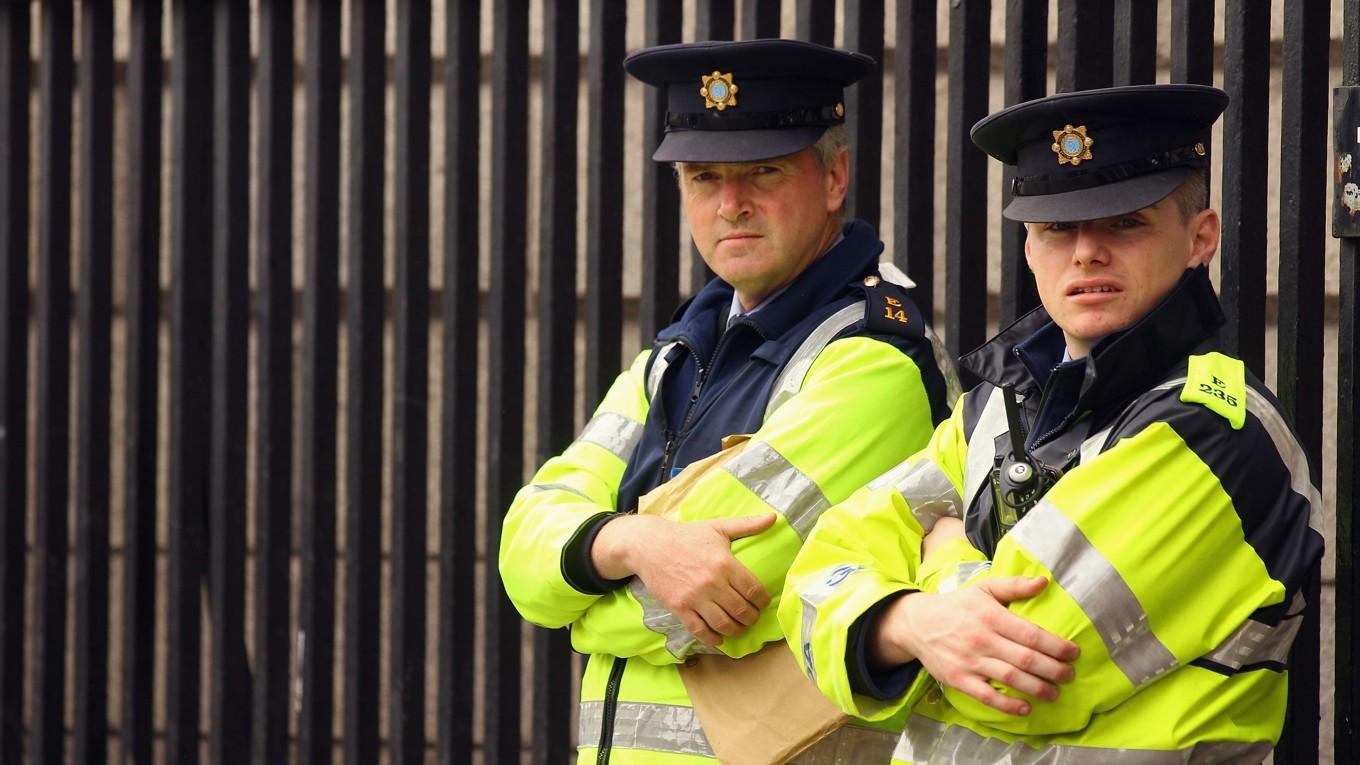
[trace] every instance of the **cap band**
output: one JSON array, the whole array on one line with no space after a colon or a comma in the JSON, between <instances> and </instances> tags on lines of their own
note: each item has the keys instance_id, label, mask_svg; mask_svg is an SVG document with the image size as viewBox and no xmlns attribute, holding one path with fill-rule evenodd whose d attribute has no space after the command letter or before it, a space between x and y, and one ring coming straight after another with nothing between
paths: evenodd
<instances>
[{"instance_id":1,"label":"cap band","mask_svg":"<svg viewBox=\"0 0 1360 765\"><path fill-rule=\"evenodd\" d=\"M844 107L840 106L840 114L836 113L839 105L816 108L801 108L787 111L747 112L736 114L730 112L666 112L666 130L728 130L773 129L808 126L827 126L843 122Z\"/></svg>"},{"instance_id":2,"label":"cap band","mask_svg":"<svg viewBox=\"0 0 1360 765\"><path fill-rule=\"evenodd\" d=\"M1135 177L1187 166L1206 166L1208 160L1202 142L1149 156L1095 168L1087 167L1077 170L1066 170L1058 174L1042 174L1013 178L1012 191L1015 196L1042 196L1088 189Z\"/></svg>"}]
</instances>

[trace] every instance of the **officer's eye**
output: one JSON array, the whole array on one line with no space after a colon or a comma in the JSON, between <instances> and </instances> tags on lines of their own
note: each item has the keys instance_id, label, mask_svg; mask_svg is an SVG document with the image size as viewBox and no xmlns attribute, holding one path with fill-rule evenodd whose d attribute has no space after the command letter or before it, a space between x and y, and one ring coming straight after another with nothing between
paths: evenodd
<instances>
[{"instance_id":1,"label":"officer's eye","mask_svg":"<svg viewBox=\"0 0 1360 765\"><path fill-rule=\"evenodd\" d=\"M1124 216L1117 219L1114 224L1116 228L1135 228L1144 225L1142 220L1133 216Z\"/></svg>"},{"instance_id":2,"label":"officer's eye","mask_svg":"<svg viewBox=\"0 0 1360 765\"><path fill-rule=\"evenodd\" d=\"M711 171L703 170L693 171L689 176L689 180L692 182L703 182L712 181L717 179L717 174Z\"/></svg>"},{"instance_id":3,"label":"officer's eye","mask_svg":"<svg viewBox=\"0 0 1360 765\"><path fill-rule=\"evenodd\" d=\"M1044 223L1043 230L1053 232L1065 232L1075 230L1077 224L1073 222L1054 222L1045 224Z\"/></svg>"},{"instance_id":4,"label":"officer's eye","mask_svg":"<svg viewBox=\"0 0 1360 765\"><path fill-rule=\"evenodd\" d=\"M752 173L756 175L766 175L779 172L779 168L772 165L757 165L752 168Z\"/></svg>"}]
</instances>

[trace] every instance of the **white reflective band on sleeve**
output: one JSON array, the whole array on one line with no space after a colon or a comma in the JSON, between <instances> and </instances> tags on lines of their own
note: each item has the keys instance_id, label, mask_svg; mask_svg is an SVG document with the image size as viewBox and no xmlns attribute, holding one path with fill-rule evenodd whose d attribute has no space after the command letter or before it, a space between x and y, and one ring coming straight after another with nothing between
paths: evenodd
<instances>
[{"instance_id":1,"label":"white reflective band on sleeve","mask_svg":"<svg viewBox=\"0 0 1360 765\"><path fill-rule=\"evenodd\" d=\"M1202 658L1237 671L1244 666L1266 663L1286 664L1289 651L1302 623L1305 600L1302 593L1296 593L1289 608L1289 614L1274 626L1248 619L1221 644Z\"/></svg>"},{"instance_id":2,"label":"white reflective band on sleeve","mask_svg":"<svg viewBox=\"0 0 1360 765\"><path fill-rule=\"evenodd\" d=\"M538 483L530 484L529 488L532 492L561 491L575 495L589 501L594 502L590 497L580 490L566 484L553 482L555 483Z\"/></svg>"},{"instance_id":3,"label":"white reflective band on sleeve","mask_svg":"<svg viewBox=\"0 0 1360 765\"><path fill-rule=\"evenodd\" d=\"M1287 426L1277 409L1260 393L1248 385L1247 390L1247 410L1259 420L1271 438L1282 462L1290 473L1291 490L1307 499L1310 505L1309 527L1319 535L1323 535L1321 519L1322 500L1319 491L1312 483L1306 454Z\"/></svg>"},{"instance_id":4,"label":"white reflective band on sleeve","mask_svg":"<svg viewBox=\"0 0 1360 765\"><path fill-rule=\"evenodd\" d=\"M991 569L991 561L967 561L959 564L954 572L948 577L941 581L937 589L940 594L955 591L980 572Z\"/></svg>"},{"instance_id":5,"label":"white reflective band on sleeve","mask_svg":"<svg viewBox=\"0 0 1360 765\"><path fill-rule=\"evenodd\" d=\"M830 507L830 503L815 482L791 463L769 444L761 441L753 441L739 454L724 464L722 469L731 474L755 495L784 517L799 537L804 540L824 510Z\"/></svg>"},{"instance_id":6,"label":"white reflective band on sleeve","mask_svg":"<svg viewBox=\"0 0 1360 765\"><path fill-rule=\"evenodd\" d=\"M771 415L801 389L807 373L822 350L840 333L864 317L865 313L865 301L860 300L839 310L826 319L811 332L786 363L771 390L763 420L768 420Z\"/></svg>"},{"instance_id":7,"label":"white reflective band on sleeve","mask_svg":"<svg viewBox=\"0 0 1360 765\"><path fill-rule=\"evenodd\" d=\"M662 378L670 363L668 357L671 351L679 342L672 342L664 345L656 351L652 365L647 378L646 387L647 397L649 402L655 398Z\"/></svg>"},{"instance_id":8,"label":"white reflective band on sleeve","mask_svg":"<svg viewBox=\"0 0 1360 765\"><path fill-rule=\"evenodd\" d=\"M995 438L1008 430L1001 388L993 388L969 439L965 467L963 508L971 508L980 490L990 485L990 472L995 464Z\"/></svg>"},{"instance_id":9,"label":"white reflective band on sleeve","mask_svg":"<svg viewBox=\"0 0 1360 765\"><path fill-rule=\"evenodd\" d=\"M629 591L643 608L643 623L649 630L665 636L667 651L677 659L682 660L697 653L721 653L716 649L700 643L683 625L678 618L661 604L651 593L639 577L633 577L629 585Z\"/></svg>"},{"instance_id":10,"label":"white reflective band on sleeve","mask_svg":"<svg viewBox=\"0 0 1360 765\"><path fill-rule=\"evenodd\" d=\"M890 486L899 492L924 530L928 532L932 529L937 519L947 516L961 518L963 514L962 501L950 480L935 462L925 458L905 461L871 482L869 488L876 490Z\"/></svg>"},{"instance_id":11,"label":"white reflective band on sleeve","mask_svg":"<svg viewBox=\"0 0 1360 765\"><path fill-rule=\"evenodd\" d=\"M626 463L630 460L643 432L643 424L621 414L609 412L602 412L594 416L587 424L577 440L595 444L609 451Z\"/></svg>"},{"instance_id":12,"label":"white reflective band on sleeve","mask_svg":"<svg viewBox=\"0 0 1360 765\"><path fill-rule=\"evenodd\" d=\"M712 749L692 708L674 705L621 701L616 704L611 745L613 749L636 749L670 753L714 757ZM604 709L604 701L586 701L579 704L578 733L578 748L599 747Z\"/></svg>"},{"instance_id":13,"label":"white reflective band on sleeve","mask_svg":"<svg viewBox=\"0 0 1360 765\"><path fill-rule=\"evenodd\" d=\"M1087 438L1080 446L1080 464L1087 464L1105 449L1106 443L1113 426L1123 419L1123 416L1137 406L1142 397L1141 396L1130 403L1124 410L1120 417L1116 418L1112 425ZM1183 376L1160 384L1141 395L1146 395L1152 392L1182 387L1186 380Z\"/></svg>"},{"instance_id":14,"label":"white reflective band on sleeve","mask_svg":"<svg viewBox=\"0 0 1360 765\"><path fill-rule=\"evenodd\" d=\"M817 680L812 648L811 636L816 622L817 608L851 575L863 569L860 565L842 564L818 572L819 580L800 594L800 599L803 604L800 635L802 643L800 649L805 667L814 684Z\"/></svg>"},{"instance_id":15,"label":"white reflective band on sleeve","mask_svg":"<svg viewBox=\"0 0 1360 765\"><path fill-rule=\"evenodd\" d=\"M1146 614L1134 593L1112 565L1095 547L1076 525L1048 500L1042 500L1010 533L1010 537L1051 572L1054 580L1078 605L1090 620L1104 643L1113 662L1137 688L1179 665L1177 660L1151 630Z\"/></svg>"},{"instance_id":16,"label":"white reflective band on sleeve","mask_svg":"<svg viewBox=\"0 0 1360 765\"><path fill-rule=\"evenodd\" d=\"M1001 740L985 736L962 726L946 724L914 713L910 718L892 757L892 761L923 765L990 765L997 762L1012 765L1086 765L1093 762L1111 765L1184 765L1188 763L1254 763L1262 761L1272 750L1270 742L1201 742L1180 750L1130 749L1067 745L1052 745L1037 749L1020 742L1009 744Z\"/></svg>"}]
</instances>

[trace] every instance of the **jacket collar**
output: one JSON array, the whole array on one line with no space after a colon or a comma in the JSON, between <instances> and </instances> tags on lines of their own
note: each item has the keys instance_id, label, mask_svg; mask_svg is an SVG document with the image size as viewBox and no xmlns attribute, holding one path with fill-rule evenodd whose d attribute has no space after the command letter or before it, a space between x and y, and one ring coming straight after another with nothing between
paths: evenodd
<instances>
[{"instance_id":1,"label":"jacket collar","mask_svg":"<svg viewBox=\"0 0 1360 765\"><path fill-rule=\"evenodd\" d=\"M1214 336L1225 319L1209 278L1207 266L1187 270L1171 293L1130 328L1099 341L1086 361L1078 408L1091 409L1104 402L1118 401L1145 390L1151 377L1180 363L1196 349ZM995 386L1011 385L1027 396L1043 388L1052 367L1061 360L1065 341L1061 331L1041 306L1015 321L986 344L960 358L960 365Z\"/></svg>"},{"instance_id":2,"label":"jacket collar","mask_svg":"<svg viewBox=\"0 0 1360 765\"><path fill-rule=\"evenodd\" d=\"M877 272L878 259L884 248L872 226L862 220L853 220L843 226L843 239L817 259L780 293L754 313L743 317L735 326L748 325L766 340L776 339L807 318L811 309L834 300L851 283L868 274ZM702 288L691 301L681 306L671 325L658 334L659 343L683 338L692 343L721 329L734 292L733 286L716 277Z\"/></svg>"}]
</instances>

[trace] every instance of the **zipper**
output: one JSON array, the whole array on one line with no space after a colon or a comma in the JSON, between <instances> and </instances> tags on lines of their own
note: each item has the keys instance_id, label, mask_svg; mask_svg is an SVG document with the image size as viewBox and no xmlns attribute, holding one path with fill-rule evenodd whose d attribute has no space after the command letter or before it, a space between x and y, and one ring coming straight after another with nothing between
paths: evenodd
<instances>
[{"instance_id":1,"label":"zipper","mask_svg":"<svg viewBox=\"0 0 1360 765\"><path fill-rule=\"evenodd\" d=\"M606 765L610 761L614 723L622 675L627 663L627 658L621 657L615 657L611 668L610 675L607 682L603 706L600 736L597 751L597 765Z\"/></svg>"},{"instance_id":2,"label":"zipper","mask_svg":"<svg viewBox=\"0 0 1360 765\"><path fill-rule=\"evenodd\" d=\"M669 480L675 456L675 448L681 434L687 433L693 421L698 402L709 371L714 365L729 331L724 331L717 343L707 365L701 364L692 347L682 341L679 344L694 355L698 366L694 383L681 427L678 431L665 430L665 444L660 472L657 479L659 485Z\"/></svg>"}]
</instances>

